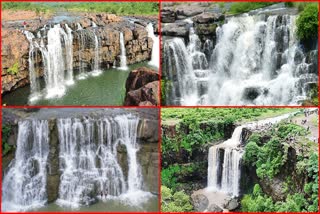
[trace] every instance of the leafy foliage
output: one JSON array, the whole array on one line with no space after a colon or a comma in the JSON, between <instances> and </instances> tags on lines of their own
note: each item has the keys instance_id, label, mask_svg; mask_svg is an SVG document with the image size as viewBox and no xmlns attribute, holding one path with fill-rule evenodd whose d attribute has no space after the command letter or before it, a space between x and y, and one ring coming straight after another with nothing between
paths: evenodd
<instances>
[{"instance_id":1,"label":"leafy foliage","mask_svg":"<svg viewBox=\"0 0 320 214\"><path fill-rule=\"evenodd\" d=\"M19 62L14 63L11 67L10 66L7 70L7 74L8 73L12 75L16 75L18 73L19 69Z\"/></svg>"},{"instance_id":2,"label":"leafy foliage","mask_svg":"<svg viewBox=\"0 0 320 214\"><path fill-rule=\"evenodd\" d=\"M8 140L12 130L10 126L8 125L3 125L2 128L2 155L6 155L9 151L10 152L13 147L8 144Z\"/></svg>"},{"instance_id":3,"label":"leafy foliage","mask_svg":"<svg viewBox=\"0 0 320 214\"><path fill-rule=\"evenodd\" d=\"M296 164L296 173L301 176L308 175L308 179L305 182L303 192L294 192L289 190L294 184L293 178L288 175L285 179L283 192L287 194L287 195L284 201L278 201L274 202L271 197L263 193L261 188L257 183L254 187L252 193L245 195L244 196L241 201L241 211L249 212L285 212L318 211L318 153L313 153L308 156L298 156L298 161ZM261 136L257 135L253 135L249 138L249 142L245 148L245 153L243 157L244 163L248 166L255 167L257 175L261 179L265 178L272 179L281 172L283 166L287 163L288 155L288 145L286 142L289 136L304 137L309 133L304 128L298 125L283 122L277 125L267 134L273 137L264 144L261 144Z\"/></svg>"},{"instance_id":4,"label":"leafy foliage","mask_svg":"<svg viewBox=\"0 0 320 214\"><path fill-rule=\"evenodd\" d=\"M308 4L300 14L297 20L297 33L298 37L302 40L306 40L314 38L317 38L318 34L318 6L315 4Z\"/></svg>"},{"instance_id":5,"label":"leafy foliage","mask_svg":"<svg viewBox=\"0 0 320 214\"><path fill-rule=\"evenodd\" d=\"M161 201L162 205L161 207L163 212L186 212L194 210L190 202L190 197L187 195L182 191L174 192L176 193L172 194L172 190L168 188L165 186L161 186L161 196L162 194Z\"/></svg>"}]
</instances>

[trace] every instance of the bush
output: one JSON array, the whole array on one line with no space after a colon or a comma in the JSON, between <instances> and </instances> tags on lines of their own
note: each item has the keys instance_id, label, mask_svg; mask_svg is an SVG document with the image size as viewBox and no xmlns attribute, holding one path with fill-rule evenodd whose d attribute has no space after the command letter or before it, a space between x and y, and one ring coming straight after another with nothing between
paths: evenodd
<instances>
[{"instance_id":1,"label":"bush","mask_svg":"<svg viewBox=\"0 0 320 214\"><path fill-rule=\"evenodd\" d=\"M173 195L171 190L165 186L161 186L161 196L162 194L161 201L161 205L162 203L161 210L164 212L188 212L193 210L193 208L190 202L190 197L184 193L184 191L175 192Z\"/></svg>"},{"instance_id":2,"label":"bush","mask_svg":"<svg viewBox=\"0 0 320 214\"><path fill-rule=\"evenodd\" d=\"M317 38L318 34L318 6L314 4L308 4L300 14L297 20L297 34L299 39L304 40L308 40L313 38Z\"/></svg>"}]
</instances>

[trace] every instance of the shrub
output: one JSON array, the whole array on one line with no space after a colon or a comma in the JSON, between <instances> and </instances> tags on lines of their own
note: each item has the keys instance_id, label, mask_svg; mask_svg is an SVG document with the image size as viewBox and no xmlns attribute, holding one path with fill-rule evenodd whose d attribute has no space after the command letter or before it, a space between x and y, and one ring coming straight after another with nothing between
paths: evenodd
<instances>
[{"instance_id":1,"label":"shrub","mask_svg":"<svg viewBox=\"0 0 320 214\"><path fill-rule=\"evenodd\" d=\"M18 73L19 69L19 63L17 62L15 63L10 67L7 69L7 73L12 75L16 75Z\"/></svg>"},{"instance_id":2,"label":"shrub","mask_svg":"<svg viewBox=\"0 0 320 214\"><path fill-rule=\"evenodd\" d=\"M318 6L314 4L308 4L300 14L297 20L297 34L299 39L304 40L308 40L314 38L316 38L318 35Z\"/></svg>"}]
</instances>

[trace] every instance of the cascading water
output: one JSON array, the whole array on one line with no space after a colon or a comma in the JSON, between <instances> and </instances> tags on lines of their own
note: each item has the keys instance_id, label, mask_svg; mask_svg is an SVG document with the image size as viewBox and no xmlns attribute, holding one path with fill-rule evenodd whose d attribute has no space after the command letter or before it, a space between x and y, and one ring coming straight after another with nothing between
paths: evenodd
<instances>
[{"instance_id":1,"label":"cascading water","mask_svg":"<svg viewBox=\"0 0 320 214\"><path fill-rule=\"evenodd\" d=\"M73 39L72 30L66 23L65 26L67 33L67 39L65 42L66 51L66 55L67 73L66 84L69 85L70 85L74 84L73 71Z\"/></svg>"},{"instance_id":2,"label":"cascading water","mask_svg":"<svg viewBox=\"0 0 320 214\"><path fill-rule=\"evenodd\" d=\"M29 57L28 61L29 65L30 86L31 90L31 94L29 98L31 102L37 99L38 99L40 92L40 86L38 80L37 82L37 77L35 69L35 49L38 45L33 39L35 38L33 34L31 32L27 31L24 32L29 42Z\"/></svg>"},{"instance_id":3,"label":"cascading water","mask_svg":"<svg viewBox=\"0 0 320 214\"><path fill-rule=\"evenodd\" d=\"M234 131L231 138L223 143L215 146L210 147L209 151L208 160L208 187L213 189L215 191L221 191L232 195L233 196L239 196L239 182L241 177L240 162L242 157L243 151L238 148L241 143L241 135L243 126L238 126Z\"/></svg>"},{"instance_id":4,"label":"cascading water","mask_svg":"<svg viewBox=\"0 0 320 214\"><path fill-rule=\"evenodd\" d=\"M57 202L60 205L66 205L76 207L82 204L90 204L97 198L101 199L100 194L108 195L107 198L119 197L127 193L135 193L141 191L143 181L140 166L137 161L136 154L139 148L136 143L138 118L128 115L124 115L113 118L105 118L97 120L87 118L83 120L77 119L59 119L58 124L60 147L60 169L62 172L59 193L59 198ZM128 157L128 177L126 178L118 161L117 150L119 145L124 145L126 149ZM133 198L126 198L130 202ZM95 133L97 133L97 137L95 139Z\"/></svg>"},{"instance_id":5,"label":"cascading water","mask_svg":"<svg viewBox=\"0 0 320 214\"><path fill-rule=\"evenodd\" d=\"M47 177L47 173L46 169L47 165L47 160L49 152L49 133L48 122L43 120L28 120L19 122L19 126L17 142L17 147L14 160L10 163L8 172L4 176L2 188L2 211L23 211L43 206L47 201L46 183Z\"/></svg>"},{"instance_id":6,"label":"cascading water","mask_svg":"<svg viewBox=\"0 0 320 214\"><path fill-rule=\"evenodd\" d=\"M100 68L100 59L99 50L100 52L99 45L99 39L94 29L93 31L95 43L95 49L94 66L92 73L93 76L97 76L101 74L102 72ZM96 25L95 26L96 28Z\"/></svg>"},{"instance_id":7,"label":"cascading water","mask_svg":"<svg viewBox=\"0 0 320 214\"><path fill-rule=\"evenodd\" d=\"M309 84L318 82L317 74L305 62L306 58L295 36L296 30L295 20L297 16L291 15L275 15L266 17L265 15L246 15L229 18L226 23L216 29L217 40L214 47L208 40L202 45L192 26L189 31L189 42L187 48L182 39L177 46L178 39L168 39L164 45L164 66L167 77L173 84L171 92L167 100L167 104L172 105L180 104L185 105L205 105L209 104L224 105L274 105L297 104L308 97L306 90ZM185 82L190 84L189 93L185 93ZM175 54L182 50L186 53ZM190 94L194 95L191 102ZM184 20L191 24L190 20ZM191 67L189 61L193 62Z\"/></svg>"},{"instance_id":8,"label":"cascading water","mask_svg":"<svg viewBox=\"0 0 320 214\"><path fill-rule=\"evenodd\" d=\"M158 68L159 68L160 61L159 54L159 36L156 36L154 33L154 29L152 23L149 23L146 28L146 29L148 33L148 37L152 38L153 42L152 53L151 59L149 63L149 64Z\"/></svg>"},{"instance_id":9,"label":"cascading water","mask_svg":"<svg viewBox=\"0 0 320 214\"><path fill-rule=\"evenodd\" d=\"M167 69L171 69L171 72L168 73L170 80L174 80L179 83L171 88L173 93L168 94L168 100L172 100L172 104L179 104L180 102L185 105L192 105L196 103L193 101L197 99L197 88L195 82L195 77L193 73L192 66L192 61L190 56L187 51L183 39L179 38L175 38L166 42L164 46L165 60L165 65L167 65Z\"/></svg>"},{"instance_id":10,"label":"cascading water","mask_svg":"<svg viewBox=\"0 0 320 214\"><path fill-rule=\"evenodd\" d=\"M137 159L137 153L139 149L137 142L137 133L139 118L130 114L126 114L113 117L92 118L88 117L81 118L65 118L56 120L59 144L59 171L61 172L59 184L59 195L56 203L61 206L76 208L82 205L89 205L99 200L117 200L124 204L138 207L146 202L152 197L151 193L143 191L144 182L140 164ZM19 123L19 128L15 158L10 164L8 172L4 174L3 187L2 207L3 211L32 210L44 206L47 202L47 177L52 161L48 157L50 149L49 145L49 126L47 120L26 120ZM118 157L119 149L124 149L127 158L126 162L123 158ZM121 152L122 157L125 157L123 152Z\"/></svg>"},{"instance_id":11,"label":"cascading water","mask_svg":"<svg viewBox=\"0 0 320 214\"><path fill-rule=\"evenodd\" d=\"M48 50L48 67L46 77L46 92L47 90L46 98L50 98L59 97L63 96L65 92L65 87L64 83L65 77L64 73L65 69L65 62L63 56L63 52L61 40L62 35L65 41L67 41L68 37L64 30L61 27L59 23L52 28L50 28L47 35L48 39L47 52Z\"/></svg>"},{"instance_id":12,"label":"cascading water","mask_svg":"<svg viewBox=\"0 0 320 214\"><path fill-rule=\"evenodd\" d=\"M126 51L125 46L123 33L121 31L120 34L120 52L121 50L120 55L120 67L117 69L124 70L128 70L127 64Z\"/></svg>"},{"instance_id":13,"label":"cascading water","mask_svg":"<svg viewBox=\"0 0 320 214\"><path fill-rule=\"evenodd\" d=\"M233 133L231 138L220 144L210 147L208 157L208 190L212 191L225 193L232 196L239 196L240 192L241 166L241 161L244 150L241 146L241 137L243 128L252 129L263 126L277 123L284 119L286 119L295 114L296 113L289 113L277 117L271 118L266 119L236 127Z\"/></svg>"}]
</instances>

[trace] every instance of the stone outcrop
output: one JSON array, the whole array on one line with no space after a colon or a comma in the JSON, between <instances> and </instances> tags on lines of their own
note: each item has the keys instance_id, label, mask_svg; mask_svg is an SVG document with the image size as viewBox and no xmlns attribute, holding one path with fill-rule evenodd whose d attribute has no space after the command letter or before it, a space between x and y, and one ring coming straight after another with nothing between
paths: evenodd
<instances>
[{"instance_id":1,"label":"stone outcrop","mask_svg":"<svg viewBox=\"0 0 320 214\"><path fill-rule=\"evenodd\" d=\"M2 50L1 54L2 60L2 92L10 91L23 86L29 82L28 60L29 48L29 43L28 41L21 31L14 29L2 29Z\"/></svg>"},{"instance_id":2,"label":"stone outcrop","mask_svg":"<svg viewBox=\"0 0 320 214\"><path fill-rule=\"evenodd\" d=\"M124 102L124 106L154 106L159 105L159 74L155 71L151 69L145 67L141 67L136 70L131 71L127 79L126 84L126 96Z\"/></svg>"},{"instance_id":3,"label":"stone outcrop","mask_svg":"<svg viewBox=\"0 0 320 214\"><path fill-rule=\"evenodd\" d=\"M95 41L94 32L99 39L99 54L101 65L101 69L108 69L120 65L120 32L123 32L127 59L127 64L133 64L151 59L153 40L149 37L145 27L141 23L151 22L157 27L157 19L143 19L140 23L135 22L133 23L121 17L111 14L86 14L77 21L63 21L59 23L63 29L66 23L73 31L73 66L74 70L79 69L80 65L86 70L90 70L94 67L95 53ZM29 42L23 32L21 24L12 24L4 23L2 30L2 93L6 93L26 85L30 83L29 76ZM35 52L35 65L36 75L38 78L44 76L43 66L44 62L41 56L40 50ZM39 44L41 43L40 38L37 38L37 32L47 23L43 22L40 26L40 22L29 21L26 30L32 32L36 38L35 40ZM84 38L85 44L80 49L81 38ZM78 22L84 30L78 30ZM47 44L47 39L44 35L44 43ZM98 27L92 27L93 21ZM41 33L46 34L49 28ZM79 50L82 53L79 55Z\"/></svg>"}]
</instances>

